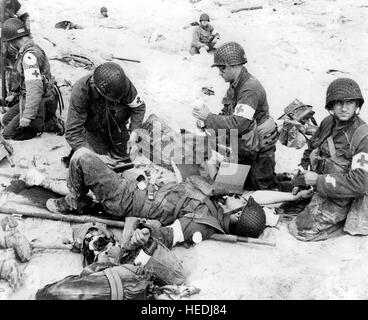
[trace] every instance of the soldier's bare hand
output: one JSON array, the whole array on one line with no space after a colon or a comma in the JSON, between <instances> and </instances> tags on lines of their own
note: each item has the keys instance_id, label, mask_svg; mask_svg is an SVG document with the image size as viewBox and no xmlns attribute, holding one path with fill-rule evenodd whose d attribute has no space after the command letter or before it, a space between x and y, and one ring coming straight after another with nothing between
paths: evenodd
<instances>
[{"instance_id":1,"label":"soldier's bare hand","mask_svg":"<svg viewBox=\"0 0 368 320\"><path fill-rule=\"evenodd\" d=\"M318 174L314 172L310 171L306 171L305 173L304 171L304 176L305 182L306 184L311 186L315 186L317 183Z\"/></svg>"},{"instance_id":2,"label":"soldier's bare hand","mask_svg":"<svg viewBox=\"0 0 368 320\"><path fill-rule=\"evenodd\" d=\"M135 246L141 246L147 243L149 239L150 235L150 231L148 228L144 228L142 229L136 229L133 233L132 237L131 238L131 244Z\"/></svg>"},{"instance_id":3,"label":"soldier's bare hand","mask_svg":"<svg viewBox=\"0 0 368 320\"><path fill-rule=\"evenodd\" d=\"M20 127L28 127L31 121L32 120L22 117L20 120Z\"/></svg>"},{"instance_id":4,"label":"soldier's bare hand","mask_svg":"<svg viewBox=\"0 0 368 320\"><path fill-rule=\"evenodd\" d=\"M210 113L211 113L209 108L205 105L201 105L203 106L201 108L195 107L193 108L192 115L196 118L200 120L205 121Z\"/></svg>"},{"instance_id":5,"label":"soldier's bare hand","mask_svg":"<svg viewBox=\"0 0 368 320\"><path fill-rule=\"evenodd\" d=\"M299 191L296 195L296 200L305 199L312 197L314 193L314 189L313 188L309 188L311 189L303 190Z\"/></svg>"}]
</instances>

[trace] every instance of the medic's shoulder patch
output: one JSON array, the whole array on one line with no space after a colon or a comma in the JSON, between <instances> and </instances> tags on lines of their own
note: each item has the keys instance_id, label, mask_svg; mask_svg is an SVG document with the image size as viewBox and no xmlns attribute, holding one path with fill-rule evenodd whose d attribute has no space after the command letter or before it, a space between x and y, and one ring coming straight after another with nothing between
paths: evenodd
<instances>
[{"instance_id":1,"label":"medic's shoulder patch","mask_svg":"<svg viewBox=\"0 0 368 320\"><path fill-rule=\"evenodd\" d=\"M33 66L38 65L36 56L31 52L26 52L23 57L23 63L25 66L29 66L29 67Z\"/></svg>"},{"instance_id":2,"label":"medic's shoulder patch","mask_svg":"<svg viewBox=\"0 0 368 320\"><path fill-rule=\"evenodd\" d=\"M234 110L234 115L239 116L241 116L249 120L252 120L254 115L255 111L252 107L246 104L237 104Z\"/></svg>"},{"instance_id":3,"label":"medic's shoulder patch","mask_svg":"<svg viewBox=\"0 0 368 320\"><path fill-rule=\"evenodd\" d=\"M362 169L368 171L368 154L364 152L361 152L353 156L352 161L352 167L351 165L352 170L358 169Z\"/></svg>"},{"instance_id":4,"label":"medic's shoulder patch","mask_svg":"<svg viewBox=\"0 0 368 320\"><path fill-rule=\"evenodd\" d=\"M143 104L145 102L137 95L135 99L129 104L128 104L130 108L134 108L139 106Z\"/></svg>"}]
</instances>

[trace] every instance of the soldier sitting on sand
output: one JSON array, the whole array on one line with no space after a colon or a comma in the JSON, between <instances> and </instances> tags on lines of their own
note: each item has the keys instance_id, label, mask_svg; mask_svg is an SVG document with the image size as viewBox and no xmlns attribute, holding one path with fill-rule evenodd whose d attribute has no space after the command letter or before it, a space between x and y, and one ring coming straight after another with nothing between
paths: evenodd
<instances>
[{"instance_id":1,"label":"soldier sitting on sand","mask_svg":"<svg viewBox=\"0 0 368 320\"><path fill-rule=\"evenodd\" d=\"M214 28L210 23L209 25L210 19L207 13L202 13L200 19L199 26L196 27L193 33L190 52L192 55L199 54L201 49L203 48L207 51L215 50L215 45L217 41L218 41L220 37L218 33L213 34Z\"/></svg>"}]
</instances>

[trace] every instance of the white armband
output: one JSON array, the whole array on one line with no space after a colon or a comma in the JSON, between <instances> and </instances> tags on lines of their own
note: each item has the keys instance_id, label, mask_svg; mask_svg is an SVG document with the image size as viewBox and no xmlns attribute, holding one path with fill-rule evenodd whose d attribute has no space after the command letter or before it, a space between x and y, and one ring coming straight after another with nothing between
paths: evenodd
<instances>
[{"instance_id":1,"label":"white armband","mask_svg":"<svg viewBox=\"0 0 368 320\"><path fill-rule=\"evenodd\" d=\"M255 111L252 107L246 104L237 104L234 111L234 115L239 116L241 116L249 120L252 120L254 115Z\"/></svg>"},{"instance_id":2,"label":"white armband","mask_svg":"<svg viewBox=\"0 0 368 320\"><path fill-rule=\"evenodd\" d=\"M138 95L137 95L133 101L134 102L132 102L127 105L131 108L135 108L140 106L145 103L144 102Z\"/></svg>"},{"instance_id":3,"label":"white armband","mask_svg":"<svg viewBox=\"0 0 368 320\"><path fill-rule=\"evenodd\" d=\"M32 53L31 52L27 52L24 56L22 61L24 72L24 77L25 81L38 80L42 80L42 76L40 70L36 56Z\"/></svg>"},{"instance_id":4,"label":"white armband","mask_svg":"<svg viewBox=\"0 0 368 320\"><path fill-rule=\"evenodd\" d=\"M352 164L351 166L352 170L358 169L362 169L366 171L368 171L368 154L364 152L361 152L352 157Z\"/></svg>"}]
</instances>

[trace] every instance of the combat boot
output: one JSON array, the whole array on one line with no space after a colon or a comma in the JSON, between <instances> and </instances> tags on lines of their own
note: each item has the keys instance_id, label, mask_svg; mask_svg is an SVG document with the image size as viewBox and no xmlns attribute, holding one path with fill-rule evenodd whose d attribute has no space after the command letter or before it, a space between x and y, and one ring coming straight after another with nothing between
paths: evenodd
<instances>
[{"instance_id":1,"label":"combat boot","mask_svg":"<svg viewBox=\"0 0 368 320\"><path fill-rule=\"evenodd\" d=\"M71 213L73 210L77 209L77 202L74 197L73 195L69 194L61 198L55 199L48 199L46 203L46 206L48 210L54 213L58 213L65 214Z\"/></svg>"}]
</instances>

